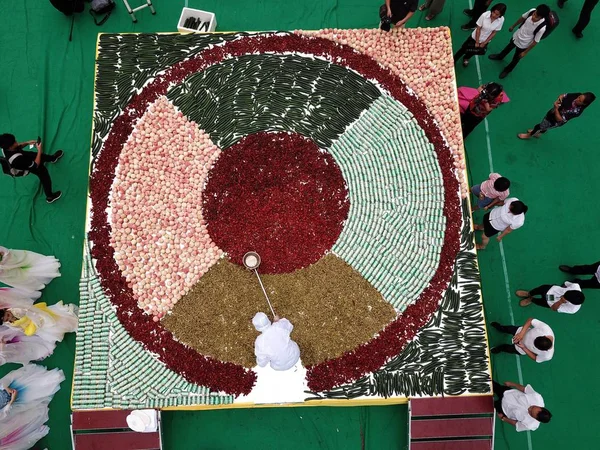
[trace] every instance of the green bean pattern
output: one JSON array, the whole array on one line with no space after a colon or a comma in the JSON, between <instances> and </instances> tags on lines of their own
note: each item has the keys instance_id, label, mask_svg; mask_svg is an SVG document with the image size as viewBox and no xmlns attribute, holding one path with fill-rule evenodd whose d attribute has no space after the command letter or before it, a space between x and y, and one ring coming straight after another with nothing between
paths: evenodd
<instances>
[{"instance_id":1,"label":"green bean pattern","mask_svg":"<svg viewBox=\"0 0 600 450\"><path fill-rule=\"evenodd\" d=\"M262 54L232 58L189 77L182 83L169 91L167 96L189 119L198 123L199 127L211 135L211 140L224 149L232 145L244 136L261 131L293 131L309 137L322 148L327 148L382 94L373 84L347 69L322 60L292 55L270 55Z\"/></svg>"}]
</instances>

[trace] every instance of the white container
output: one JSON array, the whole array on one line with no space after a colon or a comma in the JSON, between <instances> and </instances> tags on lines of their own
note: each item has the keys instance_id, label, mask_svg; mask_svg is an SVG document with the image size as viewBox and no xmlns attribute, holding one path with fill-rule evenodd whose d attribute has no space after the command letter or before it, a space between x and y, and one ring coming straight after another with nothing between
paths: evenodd
<instances>
[{"instance_id":1,"label":"white container","mask_svg":"<svg viewBox=\"0 0 600 450\"><path fill-rule=\"evenodd\" d=\"M178 24L177 28L179 32L183 33L187 33L194 32L192 33L204 32L213 32L216 30L217 22L216 17L214 13L190 8L184 7L181 14ZM188 18L193 17L199 19L203 22L209 22L208 31L204 29L201 31L189 28L184 27L184 24Z\"/></svg>"}]
</instances>

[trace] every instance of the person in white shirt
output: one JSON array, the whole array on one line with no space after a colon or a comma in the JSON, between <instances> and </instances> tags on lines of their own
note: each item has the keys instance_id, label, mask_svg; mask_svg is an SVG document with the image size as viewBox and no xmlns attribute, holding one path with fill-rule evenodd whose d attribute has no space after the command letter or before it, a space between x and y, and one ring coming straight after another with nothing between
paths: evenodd
<instances>
[{"instance_id":1,"label":"person in white shirt","mask_svg":"<svg viewBox=\"0 0 600 450\"><path fill-rule=\"evenodd\" d=\"M522 298L520 305L524 307L530 305L531 303L563 313L574 314L579 310L585 299L585 297L578 284L575 283L565 282L563 286L542 285L533 289L528 291L522 290L517 290L516 295Z\"/></svg>"},{"instance_id":2,"label":"person in white shirt","mask_svg":"<svg viewBox=\"0 0 600 450\"><path fill-rule=\"evenodd\" d=\"M492 322L491 325L498 331L512 335L512 344L502 344L491 349L491 352L495 354L502 352L525 355L539 363L551 360L554 353L554 346L555 338L552 329L545 323L536 319L529 318L521 328L513 325L502 325L497 322Z\"/></svg>"},{"instance_id":3,"label":"person in white shirt","mask_svg":"<svg viewBox=\"0 0 600 450\"><path fill-rule=\"evenodd\" d=\"M463 44L454 56L455 63L463 56L463 67L469 66L470 57L474 54L481 54L485 53L486 48L489 42L493 39L497 32L501 30L504 22L504 16L507 7L504 3L500 3L493 6L490 11L483 13L478 19L476 23L476 28Z\"/></svg>"},{"instance_id":4,"label":"person in white shirt","mask_svg":"<svg viewBox=\"0 0 600 450\"><path fill-rule=\"evenodd\" d=\"M525 57L540 41L546 30L545 20L550 14L550 9L547 5L543 4L526 12L508 29L512 32L518 25L520 27L514 34L508 45L499 53L490 55L489 58L493 60L502 60L515 48L515 53L510 63L504 68L499 77L503 79L514 69L521 59Z\"/></svg>"},{"instance_id":5,"label":"person in white shirt","mask_svg":"<svg viewBox=\"0 0 600 450\"><path fill-rule=\"evenodd\" d=\"M287 319L276 316L272 325L265 313L259 312L253 317L252 322L255 327L261 334L256 338L255 345L255 353L258 366L263 367L270 363L271 368L278 371L284 371L293 367L298 361L300 357L300 351L297 343L290 339L290 335L294 327Z\"/></svg>"},{"instance_id":6,"label":"person in white shirt","mask_svg":"<svg viewBox=\"0 0 600 450\"><path fill-rule=\"evenodd\" d=\"M582 288L587 288L600 289L600 261L596 262L597 263L586 265L580 265L574 266L560 265L558 269L564 272L575 275L594 275L588 279L583 279L577 278L572 281L578 284Z\"/></svg>"},{"instance_id":7,"label":"person in white shirt","mask_svg":"<svg viewBox=\"0 0 600 450\"><path fill-rule=\"evenodd\" d=\"M525 219L525 215L528 210L527 206L516 198L509 198L504 201L503 206L495 208L484 216L482 224L475 224L473 229L483 231L481 244L477 244L477 249L481 250L485 249L489 242L490 237L502 233L496 238L499 243L506 235L523 226Z\"/></svg>"},{"instance_id":8,"label":"person in white shirt","mask_svg":"<svg viewBox=\"0 0 600 450\"><path fill-rule=\"evenodd\" d=\"M493 394L499 398L494 403L495 408L498 416L502 421L515 426L517 432L526 431L534 431L538 428L540 423L547 423L551 420L552 414L545 407L544 401L541 395L534 390L530 385L525 386L511 382L505 382L503 386L493 380Z\"/></svg>"}]
</instances>

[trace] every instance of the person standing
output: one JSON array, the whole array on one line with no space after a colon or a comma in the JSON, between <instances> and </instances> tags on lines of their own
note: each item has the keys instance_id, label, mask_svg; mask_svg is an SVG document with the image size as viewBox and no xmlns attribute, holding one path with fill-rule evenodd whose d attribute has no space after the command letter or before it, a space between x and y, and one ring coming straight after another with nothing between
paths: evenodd
<instances>
[{"instance_id":1,"label":"person standing","mask_svg":"<svg viewBox=\"0 0 600 450\"><path fill-rule=\"evenodd\" d=\"M476 27L476 23L478 19L487 9L491 3L492 0L475 0L474 4L472 9L464 9L463 12L466 16L470 17L470 21L466 24L460 27L463 31L467 31Z\"/></svg>"},{"instance_id":2,"label":"person standing","mask_svg":"<svg viewBox=\"0 0 600 450\"><path fill-rule=\"evenodd\" d=\"M425 20L429 21L435 18L443 9L445 4L445 0L426 0L419 8L420 12L428 9L428 14L426 15Z\"/></svg>"},{"instance_id":3,"label":"person standing","mask_svg":"<svg viewBox=\"0 0 600 450\"><path fill-rule=\"evenodd\" d=\"M530 139L532 136L536 138L550 129L560 127L564 125L570 120L580 116L584 111L596 98L594 94L590 92L584 93L571 93L561 94L555 102L553 108L549 110L543 120L525 133L518 134L519 139Z\"/></svg>"},{"instance_id":4,"label":"person standing","mask_svg":"<svg viewBox=\"0 0 600 450\"><path fill-rule=\"evenodd\" d=\"M525 307L533 303L544 308L549 308L555 311L562 313L574 314L578 311L585 300L585 296L577 283L565 282L563 286L553 285L542 285L528 291L524 290L517 290L516 295L521 298L520 302L520 306Z\"/></svg>"},{"instance_id":5,"label":"person standing","mask_svg":"<svg viewBox=\"0 0 600 450\"><path fill-rule=\"evenodd\" d=\"M523 226L525 219L525 215L528 210L527 206L516 198L510 198L505 201L503 206L495 208L484 216L483 223L474 225L474 229L483 231L481 244L477 244L477 249L481 250L485 249L489 242L489 238L501 232L496 241L500 242L506 235Z\"/></svg>"},{"instance_id":6,"label":"person standing","mask_svg":"<svg viewBox=\"0 0 600 450\"><path fill-rule=\"evenodd\" d=\"M506 178L497 173L491 173L487 180L471 188L471 193L477 197L477 202L473 209L474 211L481 208L487 210L495 206L501 206L508 196L509 194L510 181Z\"/></svg>"},{"instance_id":7,"label":"person standing","mask_svg":"<svg viewBox=\"0 0 600 450\"><path fill-rule=\"evenodd\" d=\"M591 15L594 9L598 5L598 0L585 0L581 10L579 18L577 24L573 27L572 31L575 36L579 39L583 38L583 32L589 23L591 19ZM558 0L557 5L562 9L567 0Z\"/></svg>"},{"instance_id":8,"label":"person standing","mask_svg":"<svg viewBox=\"0 0 600 450\"><path fill-rule=\"evenodd\" d=\"M525 386L511 382L505 382L503 386L493 380L493 394L499 398L494 403L498 417L503 421L515 427L517 432L528 431L534 431L538 428L540 423L547 423L551 420L552 414L545 408L545 404L542 396L538 393L529 385Z\"/></svg>"},{"instance_id":9,"label":"person standing","mask_svg":"<svg viewBox=\"0 0 600 450\"><path fill-rule=\"evenodd\" d=\"M547 5L543 4L526 12L508 29L512 32L517 25L519 28L514 34L507 46L499 53L490 55L488 59L495 60L503 60L514 48L515 52L513 58L509 64L504 68L499 77L501 79L505 78L516 66L541 40L546 30L545 19L550 15L550 9Z\"/></svg>"},{"instance_id":10,"label":"person standing","mask_svg":"<svg viewBox=\"0 0 600 450\"><path fill-rule=\"evenodd\" d=\"M404 27L408 20L413 16L415 11L417 10L418 0L385 0L385 4L380 7L380 16L382 20L381 30L389 31L389 29L385 29L384 26L383 19L387 16L396 27Z\"/></svg>"},{"instance_id":11,"label":"person standing","mask_svg":"<svg viewBox=\"0 0 600 450\"><path fill-rule=\"evenodd\" d=\"M494 5L491 10L482 14L476 21L476 28L463 44L454 56L455 64L464 54L463 61L463 67L468 66L472 54L466 53L471 49L480 49L484 53L488 44L501 29L504 22L504 15L506 11L506 5L502 3Z\"/></svg>"},{"instance_id":12,"label":"person standing","mask_svg":"<svg viewBox=\"0 0 600 450\"><path fill-rule=\"evenodd\" d=\"M512 335L512 344L502 344L491 349L491 352L495 354L502 352L525 355L539 363L551 360L553 356L555 339L552 329L545 323L536 319L529 318L521 328L513 325L502 325L497 322L492 322L491 325L500 332Z\"/></svg>"},{"instance_id":13,"label":"person standing","mask_svg":"<svg viewBox=\"0 0 600 450\"><path fill-rule=\"evenodd\" d=\"M280 371L284 371L293 367L298 361L300 357L300 350L296 342L290 339L290 335L294 327L287 319L276 316L272 325L265 313L259 312L253 317L252 322L255 327L261 334L256 338L255 345L255 353L258 366L264 367L268 364L275 370Z\"/></svg>"},{"instance_id":14,"label":"person standing","mask_svg":"<svg viewBox=\"0 0 600 450\"><path fill-rule=\"evenodd\" d=\"M582 288L587 288L600 289L600 261L597 262L592 264L586 265L579 265L575 266L561 265L559 266L559 270L566 273L574 275L595 275L588 279L583 279L577 278L572 281L577 284Z\"/></svg>"},{"instance_id":15,"label":"person standing","mask_svg":"<svg viewBox=\"0 0 600 450\"><path fill-rule=\"evenodd\" d=\"M12 168L22 171L22 176L32 173L38 177L40 181L46 196L47 203L52 203L59 199L62 195L61 191L52 191L52 181L44 163L55 163L63 156L64 152L61 149L52 155L43 154L42 143L37 141L29 141L21 143L17 142L15 136L11 134L2 134L0 137L0 147L3 151L6 159ZM35 145L37 152L31 152L22 150L28 145Z\"/></svg>"},{"instance_id":16,"label":"person standing","mask_svg":"<svg viewBox=\"0 0 600 450\"><path fill-rule=\"evenodd\" d=\"M484 120L490 113L504 102L505 96L502 85L494 82L490 82L478 88L478 94L470 100L468 105L461 114L461 127L464 140L474 130L476 126Z\"/></svg>"}]
</instances>

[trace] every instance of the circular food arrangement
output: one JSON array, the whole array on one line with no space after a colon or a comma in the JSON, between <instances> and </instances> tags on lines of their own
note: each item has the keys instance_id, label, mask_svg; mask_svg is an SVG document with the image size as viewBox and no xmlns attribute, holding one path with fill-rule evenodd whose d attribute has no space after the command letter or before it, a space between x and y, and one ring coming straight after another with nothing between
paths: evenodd
<instances>
[{"instance_id":1,"label":"circular food arrangement","mask_svg":"<svg viewBox=\"0 0 600 450\"><path fill-rule=\"evenodd\" d=\"M201 48L187 58L168 64L134 92L123 105L122 113L108 125L95 160L90 184L91 214L89 241L101 285L126 331L169 368L193 383L233 395L248 394L255 384L252 315L269 309L251 268L257 267L275 312L291 320L310 391L325 391L357 380L378 369L404 349L437 309L453 275L463 227L460 196L465 194L461 152L450 126L439 121L440 109L430 110L381 55L393 50L364 38L364 53L351 47L358 44L341 31L333 36L318 37L313 33L240 33Z\"/></svg>"}]
</instances>

